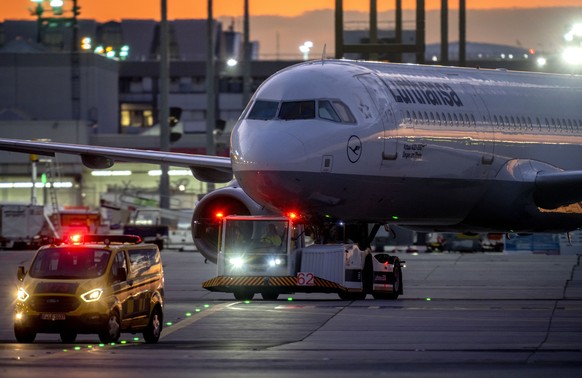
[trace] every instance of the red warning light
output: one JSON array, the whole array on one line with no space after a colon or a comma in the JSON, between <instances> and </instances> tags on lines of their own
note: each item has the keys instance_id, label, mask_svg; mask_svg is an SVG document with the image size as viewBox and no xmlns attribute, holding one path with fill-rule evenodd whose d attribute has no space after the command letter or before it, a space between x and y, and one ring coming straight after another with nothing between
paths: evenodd
<instances>
[{"instance_id":1,"label":"red warning light","mask_svg":"<svg viewBox=\"0 0 582 378\"><path fill-rule=\"evenodd\" d=\"M293 220L298 218L298 214L295 212L289 212L288 215L289 218Z\"/></svg>"},{"instance_id":2,"label":"red warning light","mask_svg":"<svg viewBox=\"0 0 582 378\"><path fill-rule=\"evenodd\" d=\"M215 213L215 217L218 219L222 219L224 216L223 212L219 212L221 211Z\"/></svg>"},{"instance_id":3,"label":"red warning light","mask_svg":"<svg viewBox=\"0 0 582 378\"><path fill-rule=\"evenodd\" d=\"M69 239L71 243L77 244L81 243L83 239L83 235L81 234L73 234L69 236Z\"/></svg>"}]
</instances>

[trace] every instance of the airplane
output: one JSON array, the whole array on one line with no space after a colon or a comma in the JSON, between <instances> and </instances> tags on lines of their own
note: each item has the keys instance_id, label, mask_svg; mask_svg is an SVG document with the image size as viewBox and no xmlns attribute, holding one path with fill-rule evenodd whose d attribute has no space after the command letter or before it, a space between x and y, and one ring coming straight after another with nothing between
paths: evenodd
<instances>
[{"instance_id":1,"label":"airplane","mask_svg":"<svg viewBox=\"0 0 582 378\"><path fill-rule=\"evenodd\" d=\"M217 209L226 214L281 214L291 211L302 213L304 221L320 231L337 221L344 222L347 237L366 248L381 225L395 224L419 231L512 233L569 232L582 227L582 76L481 69L340 60L320 60L301 63L275 73L258 88L231 133L230 157L224 157L46 142L0 139L0 150L49 155L57 153L77 154L88 168L110 168L116 160L189 167L196 178L205 181L231 183L206 195L195 207L193 217L193 236L199 251L209 260L216 261L216 229L212 220Z\"/></svg>"}]
</instances>

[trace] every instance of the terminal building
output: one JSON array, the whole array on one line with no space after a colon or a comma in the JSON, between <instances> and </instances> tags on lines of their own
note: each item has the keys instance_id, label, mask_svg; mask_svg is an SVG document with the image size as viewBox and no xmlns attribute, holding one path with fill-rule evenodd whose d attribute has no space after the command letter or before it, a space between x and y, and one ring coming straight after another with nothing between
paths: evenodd
<instances>
[{"instance_id":1,"label":"terminal building","mask_svg":"<svg viewBox=\"0 0 582 378\"><path fill-rule=\"evenodd\" d=\"M159 83L159 24L152 20L126 20L103 23L82 19L79 23L79 39L83 44L79 49L78 60L73 59L70 28L45 28L39 38L35 21L6 21L0 26L0 78L3 84L0 88L0 138L47 139L61 142L148 149L159 149L159 137L150 131L158 124ZM206 117L207 107L206 78L206 20L177 20L169 22L170 38L170 74L169 103L172 115L179 118L182 137L170 146L174 152L206 153ZM97 175L81 165L78 157L61 155L49 164L58 167L59 180L66 184L59 191L59 202L66 205L97 207L100 202L99 194L107 191L132 190L158 197L159 167L141 164L115 164L108 176ZM241 59L242 36L231 27L224 29L221 23L214 22L214 51L216 62L216 112L217 126L226 129L216 141L216 152L228 156L229 131L244 109L241 65L226 64L229 59ZM1 153L0 202L29 202L31 193L24 189L31 185L31 164L28 155ZM188 171L172 169L171 173L172 206L191 209L198 196L206 193L206 185L195 180ZM251 93L270 75L296 61L258 61L258 43L252 43ZM41 161L38 165L39 176L48 169L49 162ZM38 200L41 204L47 197L39 190Z\"/></svg>"}]
</instances>

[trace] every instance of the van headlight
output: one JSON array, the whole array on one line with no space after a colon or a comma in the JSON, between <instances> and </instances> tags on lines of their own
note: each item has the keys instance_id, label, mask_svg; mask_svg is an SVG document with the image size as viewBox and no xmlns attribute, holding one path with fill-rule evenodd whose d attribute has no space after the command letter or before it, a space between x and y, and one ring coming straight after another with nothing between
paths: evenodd
<instances>
[{"instance_id":1,"label":"van headlight","mask_svg":"<svg viewBox=\"0 0 582 378\"><path fill-rule=\"evenodd\" d=\"M94 289L92 290L87 292L81 295L81 298L86 302L91 302L98 301L101 297L103 290L101 289Z\"/></svg>"},{"instance_id":2,"label":"van headlight","mask_svg":"<svg viewBox=\"0 0 582 378\"><path fill-rule=\"evenodd\" d=\"M30 296L24 289L24 288L20 287L17 293L17 299L22 302L26 301Z\"/></svg>"}]
</instances>

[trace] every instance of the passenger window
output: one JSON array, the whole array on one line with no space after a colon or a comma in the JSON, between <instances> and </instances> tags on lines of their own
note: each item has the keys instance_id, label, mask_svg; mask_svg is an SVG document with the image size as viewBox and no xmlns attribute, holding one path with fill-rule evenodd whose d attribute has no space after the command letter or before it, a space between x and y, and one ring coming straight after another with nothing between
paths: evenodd
<instances>
[{"instance_id":1,"label":"passenger window","mask_svg":"<svg viewBox=\"0 0 582 378\"><path fill-rule=\"evenodd\" d=\"M315 100L309 101L304 101L282 102L279 114L279 118L285 120L310 119L315 119Z\"/></svg>"},{"instance_id":2,"label":"passenger window","mask_svg":"<svg viewBox=\"0 0 582 378\"><path fill-rule=\"evenodd\" d=\"M341 120L330 102L331 101L324 101L320 100L319 102L318 100L318 117L322 119L329 120L335 122L341 122Z\"/></svg>"},{"instance_id":3,"label":"passenger window","mask_svg":"<svg viewBox=\"0 0 582 378\"><path fill-rule=\"evenodd\" d=\"M438 112L434 114L436 115L436 120L440 126L441 123L441 120Z\"/></svg>"},{"instance_id":4,"label":"passenger window","mask_svg":"<svg viewBox=\"0 0 582 378\"><path fill-rule=\"evenodd\" d=\"M248 119L263 120L270 120L275 118L276 116L279 103L275 101L257 100L254 105L248 116Z\"/></svg>"},{"instance_id":5,"label":"passenger window","mask_svg":"<svg viewBox=\"0 0 582 378\"><path fill-rule=\"evenodd\" d=\"M129 255L131 267L132 274L142 274L148 270L152 266L159 263L159 257L155 249L147 249L130 250Z\"/></svg>"},{"instance_id":6,"label":"passenger window","mask_svg":"<svg viewBox=\"0 0 582 378\"><path fill-rule=\"evenodd\" d=\"M118 276L117 275L118 271L120 268L124 268L127 274L127 267L125 257L125 256L122 250L115 255L115 258L112 264L112 266L110 274L111 278L111 282L115 283L116 282L120 282L120 280Z\"/></svg>"}]
</instances>

